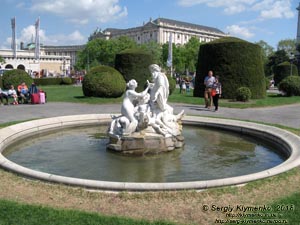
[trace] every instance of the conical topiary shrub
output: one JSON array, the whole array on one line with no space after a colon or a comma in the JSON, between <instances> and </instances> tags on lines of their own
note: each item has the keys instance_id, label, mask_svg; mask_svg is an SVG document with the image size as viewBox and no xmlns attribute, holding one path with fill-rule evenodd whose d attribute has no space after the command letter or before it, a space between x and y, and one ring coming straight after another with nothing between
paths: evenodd
<instances>
[{"instance_id":1,"label":"conical topiary shrub","mask_svg":"<svg viewBox=\"0 0 300 225\"><path fill-rule=\"evenodd\" d=\"M225 37L200 46L198 58L198 65L195 83L194 96L201 97L204 95L204 79L210 69L211 70L221 78L218 78L222 84L222 95L224 98L235 99L235 91L240 87L247 87L251 90L252 98L257 99L266 97L266 89L265 80L261 50L260 46L245 41L237 38Z\"/></svg>"},{"instance_id":2,"label":"conical topiary shrub","mask_svg":"<svg viewBox=\"0 0 300 225\"><path fill-rule=\"evenodd\" d=\"M274 71L274 80L276 85L277 85L285 78L291 75L294 76L298 76L298 70L296 65L292 64L289 62L283 62L275 66Z\"/></svg>"},{"instance_id":3,"label":"conical topiary shrub","mask_svg":"<svg viewBox=\"0 0 300 225\"><path fill-rule=\"evenodd\" d=\"M136 91L140 92L140 91L144 90L145 85L147 80L151 81L151 74L148 67L152 64L153 64L153 60L151 55L147 52L145 50L139 49L128 49L116 54L115 67L123 76L127 83L130 79L134 79L138 82L138 86L136 90Z\"/></svg>"}]
</instances>

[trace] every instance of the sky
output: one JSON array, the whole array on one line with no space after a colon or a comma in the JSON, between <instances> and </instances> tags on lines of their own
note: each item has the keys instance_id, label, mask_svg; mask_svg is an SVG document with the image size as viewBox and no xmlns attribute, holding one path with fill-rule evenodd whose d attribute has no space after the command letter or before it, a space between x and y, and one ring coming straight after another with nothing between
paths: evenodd
<instances>
[{"instance_id":1,"label":"sky","mask_svg":"<svg viewBox=\"0 0 300 225\"><path fill-rule=\"evenodd\" d=\"M263 40L276 49L279 41L286 39L295 39L297 34L298 7L300 1L294 0L74 0L1 0L0 27L0 49L6 48L10 48L12 32L11 25L11 19L16 16L16 32L18 47L21 41L26 44L34 40L35 30L34 24L39 17L40 19L40 39L42 44L47 45L73 45L84 44L88 41L88 37L98 28L103 30L107 28L128 28L140 26L151 19L166 18L196 24L217 28L231 36L237 37L252 42L256 42Z\"/></svg>"}]
</instances>

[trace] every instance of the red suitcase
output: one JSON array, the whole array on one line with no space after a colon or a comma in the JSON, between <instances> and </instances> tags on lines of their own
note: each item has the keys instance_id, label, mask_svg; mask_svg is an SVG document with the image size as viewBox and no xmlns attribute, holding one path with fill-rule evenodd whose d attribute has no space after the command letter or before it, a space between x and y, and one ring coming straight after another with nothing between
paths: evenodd
<instances>
[{"instance_id":1,"label":"red suitcase","mask_svg":"<svg viewBox=\"0 0 300 225\"><path fill-rule=\"evenodd\" d=\"M36 94L32 94L31 97L31 104L40 104L40 97L39 93L34 93Z\"/></svg>"}]
</instances>

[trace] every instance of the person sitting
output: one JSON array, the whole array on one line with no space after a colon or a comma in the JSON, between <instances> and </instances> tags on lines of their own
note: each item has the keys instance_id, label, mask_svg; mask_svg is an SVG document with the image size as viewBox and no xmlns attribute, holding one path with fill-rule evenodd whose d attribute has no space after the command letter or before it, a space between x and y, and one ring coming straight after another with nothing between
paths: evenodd
<instances>
[{"instance_id":1,"label":"person sitting","mask_svg":"<svg viewBox=\"0 0 300 225\"><path fill-rule=\"evenodd\" d=\"M3 91L0 87L0 104L3 105L4 104L3 99L7 100L6 101L6 106L8 103L8 95L7 91Z\"/></svg>"},{"instance_id":2,"label":"person sitting","mask_svg":"<svg viewBox=\"0 0 300 225\"><path fill-rule=\"evenodd\" d=\"M14 100L12 104L14 105L18 105L18 101L17 100L18 98L16 90L15 90L13 85L10 85L10 87L8 91L7 92L9 97L12 97Z\"/></svg>"},{"instance_id":3,"label":"person sitting","mask_svg":"<svg viewBox=\"0 0 300 225\"><path fill-rule=\"evenodd\" d=\"M19 85L18 86L17 90L18 95L20 98L21 102L26 103L28 102L29 98L29 93L27 85L26 86L25 82L23 82Z\"/></svg>"},{"instance_id":4,"label":"person sitting","mask_svg":"<svg viewBox=\"0 0 300 225\"><path fill-rule=\"evenodd\" d=\"M29 95L35 94L39 92L39 91L35 83L32 83L30 87L29 88L28 93L29 91Z\"/></svg>"}]
</instances>

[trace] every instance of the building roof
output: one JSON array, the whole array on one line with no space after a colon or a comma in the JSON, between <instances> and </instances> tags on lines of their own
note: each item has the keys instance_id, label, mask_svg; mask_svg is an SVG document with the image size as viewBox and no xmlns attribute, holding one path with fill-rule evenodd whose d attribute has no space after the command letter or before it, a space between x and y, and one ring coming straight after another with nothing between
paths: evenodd
<instances>
[{"instance_id":1,"label":"building roof","mask_svg":"<svg viewBox=\"0 0 300 225\"><path fill-rule=\"evenodd\" d=\"M220 30L216 28L206 26L179 21L165 18L158 18L154 20L147 23L142 26L138 27L124 29L110 28L105 29L105 32L109 32L112 34L114 34L123 31L140 28L145 26L151 23L157 26L161 26L163 22L163 24L168 24L174 26L194 29L203 30L214 33L225 34L225 33Z\"/></svg>"},{"instance_id":2,"label":"building roof","mask_svg":"<svg viewBox=\"0 0 300 225\"><path fill-rule=\"evenodd\" d=\"M159 18L151 22L157 25L160 25L160 23L165 23L169 24L173 26L188 27L196 29L205 30L209 31L210 32L225 34L222 31L216 28L206 26L190 23L175 20L163 18Z\"/></svg>"}]
</instances>

